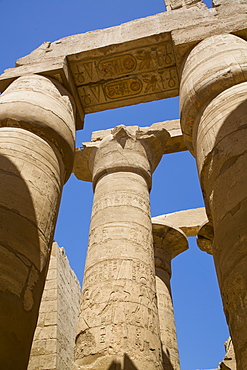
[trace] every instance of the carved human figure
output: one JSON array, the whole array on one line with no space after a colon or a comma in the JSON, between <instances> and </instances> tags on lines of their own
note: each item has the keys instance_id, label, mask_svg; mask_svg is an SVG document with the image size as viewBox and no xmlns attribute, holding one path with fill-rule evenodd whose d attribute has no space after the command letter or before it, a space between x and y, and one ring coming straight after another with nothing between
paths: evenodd
<instances>
[{"instance_id":1,"label":"carved human figure","mask_svg":"<svg viewBox=\"0 0 247 370\"><path fill-rule=\"evenodd\" d=\"M190 53L184 63L181 82L181 124L187 146L196 157L199 174L209 221L213 227L214 235L212 250L225 312L235 350L238 370L243 370L247 368L247 253L246 247L247 237L246 225L247 211L247 154L246 148L247 132L246 124L247 118L247 71L246 67L247 53L247 44L245 40L233 35L225 34L210 37L199 43Z\"/></svg>"},{"instance_id":2,"label":"carved human figure","mask_svg":"<svg viewBox=\"0 0 247 370\"><path fill-rule=\"evenodd\" d=\"M1 368L7 370L17 369L26 370L34 331L38 315L39 306L46 275L62 188L72 169L74 149L75 126L72 100L68 92L56 81L42 76L34 75L17 78L0 97L0 252L0 356Z\"/></svg>"},{"instance_id":3,"label":"carved human figure","mask_svg":"<svg viewBox=\"0 0 247 370\"><path fill-rule=\"evenodd\" d=\"M180 370L180 365L174 315L171 290L170 282L171 276L171 262L174 257L188 249L188 242L186 236L182 231L162 221L152 221L155 264L156 286L161 336L163 361L163 368L167 370Z\"/></svg>"},{"instance_id":4,"label":"carved human figure","mask_svg":"<svg viewBox=\"0 0 247 370\"><path fill-rule=\"evenodd\" d=\"M105 370L118 368L127 369L126 361L132 364L131 369L145 370L162 369L161 349L155 287L154 262L151 218L150 217L149 192L151 185L151 175L162 156L165 144L170 135L164 129L150 130L137 128L131 129L122 125L115 128L101 140L86 144L77 157L74 168L74 172L78 178L92 181L95 193L90 228L90 236L83 284L81 310L75 348L75 369L84 369Z\"/></svg>"}]
</instances>

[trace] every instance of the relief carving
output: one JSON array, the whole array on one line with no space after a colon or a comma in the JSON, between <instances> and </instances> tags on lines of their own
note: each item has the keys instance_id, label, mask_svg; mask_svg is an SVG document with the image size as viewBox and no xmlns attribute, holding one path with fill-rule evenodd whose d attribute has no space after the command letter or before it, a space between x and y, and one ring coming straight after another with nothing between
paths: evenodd
<instances>
[{"instance_id":1,"label":"relief carving","mask_svg":"<svg viewBox=\"0 0 247 370\"><path fill-rule=\"evenodd\" d=\"M151 93L157 94L157 92L167 94L159 97L164 99L167 95L176 96L178 88L178 76L175 64L175 59L171 40L158 43L156 42L151 45L144 45L142 47L126 50L126 52L114 52L116 48L112 49L109 56L94 56L90 59L88 56L81 59L72 59L70 65L75 81L81 101L86 113L95 112L99 110L115 107L116 101L119 107L133 103L130 98L146 96L145 101L152 100L149 97Z\"/></svg>"},{"instance_id":2,"label":"relief carving","mask_svg":"<svg viewBox=\"0 0 247 370\"><path fill-rule=\"evenodd\" d=\"M98 75L104 77L111 77L115 75L119 75L129 73L134 71L136 67L137 63L137 62L134 56L130 54L125 54L127 55L116 56L109 58L101 60L97 65Z\"/></svg>"}]
</instances>

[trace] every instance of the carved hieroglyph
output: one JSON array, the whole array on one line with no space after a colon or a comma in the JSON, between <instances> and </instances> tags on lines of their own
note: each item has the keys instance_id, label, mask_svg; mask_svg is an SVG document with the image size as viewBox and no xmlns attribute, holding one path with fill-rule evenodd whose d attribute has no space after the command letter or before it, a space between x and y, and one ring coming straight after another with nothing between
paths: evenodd
<instances>
[{"instance_id":1,"label":"carved hieroglyph","mask_svg":"<svg viewBox=\"0 0 247 370\"><path fill-rule=\"evenodd\" d=\"M73 161L75 126L72 102L66 90L57 83L41 76L30 75L16 79L0 97L0 249L0 350L1 368L8 370L15 369L26 370L33 333L35 328L42 291L46 275L62 188L71 171Z\"/></svg>"},{"instance_id":2,"label":"carved hieroglyph","mask_svg":"<svg viewBox=\"0 0 247 370\"><path fill-rule=\"evenodd\" d=\"M207 8L202 0L165 0L168 11L144 18L125 23L118 26L67 37L52 42L45 42L28 55L17 60L16 67L6 70L0 77L0 92L4 91L11 82L18 77L32 73L37 73L57 79L73 94L77 109L76 127L80 130L83 126L84 113L97 112L102 110L115 108L176 96L179 92L180 69L184 58L197 43L214 34L232 33L247 39L246 15L247 5L245 0L214 0L215 7L211 9Z\"/></svg>"},{"instance_id":3,"label":"carved hieroglyph","mask_svg":"<svg viewBox=\"0 0 247 370\"><path fill-rule=\"evenodd\" d=\"M184 233L180 230L164 222L154 220L156 218L152 219L155 263L156 287L157 292L158 308L162 344L163 366L164 370L180 370L180 365L177 340L172 299L170 282L171 276L171 260L179 254L188 249L188 242Z\"/></svg>"},{"instance_id":4,"label":"carved hieroglyph","mask_svg":"<svg viewBox=\"0 0 247 370\"><path fill-rule=\"evenodd\" d=\"M181 84L181 124L185 134L185 138L189 148L195 153L208 216L214 230L214 238L212 249L225 312L236 354L237 368L243 370L247 369L247 327L246 323L247 311L247 253L246 249L247 235L246 229L247 209L247 153L246 149L247 133L246 123L247 119L247 42L233 35L218 35L204 40L193 49L185 62Z\"/></svg>"},{"instance_id":5,"label":"carved hieroglyph","mask_svg":"<svg viewBox=\"0 0 247 370\"><path fill-rule=\"evenodd\" d=\"M175 62L175 58L170 34L167 33L162 36L156 37L148 37L145 43L139 41L139 47L130 42L128 48L125 47L124 51L118 46L113 46L98 50L93 56L83 53L69 56L68 58L74 79L85 113L89 113L116 107L122 105L124 100L124 105L133 104L133 98L137 103L174 96L178 95L178 76Z\"/></svg>"},{"instance_id":6,"label":"carved hieroglyph","mask_svg":"<svg viewBox=\"0 0 247 370\"><path fill-rule=\"evenodd\" d=\"M155 284L152 226L150 217L149 192L151 185L151 175L162 156L165 144L170 135L164 130L142 130L138 128L133 132L124 126L118 126L107 136L101 141L85 144L81 152L81 156L77 156L74 171L78 178L92 180L95 190L95 194L91 220L89 244L84 277L81 310L75 349L75 369L92 369L96 370L121 369L131 368L141 370L163 369L162 364ZM80 168L83 161L87 161L90 174L86 175Z\"/></svg>"}]
</instances>

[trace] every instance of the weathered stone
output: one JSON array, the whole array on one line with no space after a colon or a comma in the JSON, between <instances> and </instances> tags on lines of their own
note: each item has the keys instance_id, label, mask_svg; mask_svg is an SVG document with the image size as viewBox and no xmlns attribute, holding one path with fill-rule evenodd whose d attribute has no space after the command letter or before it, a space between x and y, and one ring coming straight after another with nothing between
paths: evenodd
<instances>
[{"instance_id":1,"label":"weathered stone","mask_svg":"<svg viewBox=\"0 0 247 370\"><path fill-rule=\"evenodd\" d=\"M208 222L205 222L200 228L198 231L197 236L197 244L198 246L201 250L206 252L211 255L213 254L212 246L213 244L214 233L212 224Z\"/></svg>"},{"instance_id":2,"label":"weathered stone","mask_svg":"<svg viewBox=\"0 0 247 370\"><path fill-rule=\"evenodd\" d=\"M246 122L247 103L246 99L247 87L247 42L233 35L218 35L204 40L194 48L185 61L181 84L181 124L189 148L196 153L197 164L208 216L214 230L214 238L212 249L225 312L235 350L238 370L243 370L247 368L247 328L246 324L247 310L247 272L246 267L247 259L246 246L247 188Z\"/></svg>"},{"instance_id":3,"label":"weathered stone","mask_svg":"<svg viewBox=\"0 0 247 370\"><path fill-rule=\"evenodd\" d=\"M53 243L51 257L48 272L40 306L38 322L34 337L28 366L28 370L67 370L72 368L74 347L74 342L78 319L80 296L80 288L79 283L74 273L69 266L68 261L63 249L58 247L57 243ZM48 295L50 299L47 300Z\"/></svg>"},{"instance_id":4,"label":"weathered stone","mask_svg":"<svg viewBox=\"0 0 247 370\"><path fill-rule=\"evenodd\" d=\"M236 363L235 354L231 338L227 338L229 339L225 342L225 346L226 354L223 361L220 364L219 369L224 370L237 370Z\"/></svg>"},{"instance_id":5,"label":"weathered stone","mask_svg":"<svg viewBox=\"0 0 247 370\"><path fill-rule=\"evenodd\" d=\"M167 370L180 370L180 365L176 333L176 329L174 317L172 298L170 282L171 276L171 260L179 254L188 249L188 242L184 233L180 230L172 226L161 221L156 221L154 217L152 220L153 235L155 266L156 286L161 337L163 362L163 368Z\"/></svg>"},{"instance_id":6,"label":"weathered stone","mask_svg":"<svg viewBox=\"0 0 247 370\"><path fill-rule=\"evenodd\" d=\"M177 152L188 150L185 144L180 126L180 120L169 120L171 121L158 122L153 124L149 127L141 127L142 132L146 132L152 129L159 130L164 129L168 132L170 136L164 148L164 153L162 154L167 154ZM102 130L93 132L92 135L91 141L94 142L101 140L112 132L112 128L110 129ZM128 126L128 130L133 133L138 130L138 126ZM80 152L80 147L76 153L76 157Z\"/></svg>"},{"instance_id":7,"label":"weathered stone","mask_svg":"<svg viewBox=\"0 0 247 370\"><path fill-rule=\"evenodd\" d=\"M0 350L1 366L6 370L15 368L26 369L33 335L37 319L39 306L49 261L50 252L60 199L62 187L71 172L74 152L74 137L75 133L72 99L63 87L56 82L41 76L30 75L16 79L0 97L0 226L0 314L1 318L0 327Z\"/></svg>"},{"instance_id":8,"label":"weathered stone","mask_svg":"<svg viewBox=\"0 0 247 370\"><path fill-rule=\"evenodd\" d=\"M197 236L198 231L203 224L208 221L204 206L200 208L192 209L179 211L177 212L162 215L158 216L152 218L153 222L161 222L169 224L176 228L180 229L184 232L186 236Z\"/></svg>"},{"instance_id":9,"label":"weathered stone","mask_svg":"<svg viewBox=\"0 0 247 370\"><path fill-rule=\"evenodd\" d=\"M185 7L195 6L205 7L205 5L202 0L165 0L166 10L169 11Z\"/></svg>"},{"instance_id":10,"label":"weathered stone","mask_svg":"<svg viewBox=\"0 0 247 370\"><path fill-rule=\"evenodd\" d=\"M110 134L99 141L85 145L79 161L88 161L87 166L92 175L88 176L93 182L95 192L90 229L90 236L84 278L81 309L75 351L75 369L84 369L107 370L111 367L144 369L151 370L155 368L162 369L161 349L155 285L152 227L150 216L149 195L151 184L151 176L163 154L165 144L170 135L163 129L144 131L140 128L129 131L127 127L121 125L112 130ZM78 161L77 165L75 173L80 179L81 174ZM87 152L84 158L83 151Z\"/></svg>"},{"instance_id":11,"label":"weathered stone","mask_svg":"<svg viewBox=\"0 0 247 370\"><path fill-rule=\"evenodd\" d=\"M0 92L4 91L0 98L0 174L1 178L0 221L0 349L1 366L5 369L25 369L45 278L61 190L72 169L74 146L74 104L77 108L76 129L82 128L84 114L144 102L175 96L181 92L181 124L186 145L196 156L208 217L203 209L178 212L157 217L154 222L172 222L173 230L179 226L188 236L197 235L199 248L213 255L215 263L226 315L236 352L238 370L247 370L247 280L246 227L247 209L246 104L247 82L247 0L213 0L214 9L207 9L201 0L165 0L168 12L131 22L112 28L69 37L52 43L45 43L29 55L17 61L17 67L5 71L0 78ZM150 128L124 127L94 133L92 142L77 150L74 171L78 178L93 182L95 193L81 314L76 347L75 368L102 370L117 368L159 369L171 366L178 367L177 353L170 364L161 362L159 330L155 293L152 239L148 192L151 187L151 175L163 154L186 150L177 121L154 123ZM36 368L68 369L71 359L64 349L68 346L67 339L56 341L67 331L54 303L54 296L58 301L63 299L56 284L57 266L52 258L35 338ZM162 294L172 311L169 283L170 275L170 260L174 255L169 248L176 247L167 234L162 242L155 233L155 244L165 243L167 249L156 249L156 270L162 275L157 281L158 296ZM175 331L170 322L160 322L163 349L168 358L176 346ZM229 362L229 353L221 364L221 368L234 368L235 364ZM67 283L61 273L61 285ZM58 353L59 362L54 355L54 350Z\"/></svg>"},{"instance_id":12,"label":"weathered stone","mask_svg":"<svg viewBox=\"0 0 247 370\"><path fill-rule=\"evenodd\" d=\"M77 121L77 128L81 128L84 113L96 112L108 109L176 96L179 94L179 71L185 55L200 41L214 34L233 33L247 39L246 14L246 4L239 0L234 7L234 11L226 6L217 6L213 9L208 9L201 0L166 0L168 9L174 10L126 23L122 25L104 30L89 32L84 34L71 36L51 43L47 41L29 55L18 60L16 68L8 70L0 77L0 91L4 90L13 79L28 73L40 73L58 79L73 93L79 114Z\"/></svg>"}]
</instances>

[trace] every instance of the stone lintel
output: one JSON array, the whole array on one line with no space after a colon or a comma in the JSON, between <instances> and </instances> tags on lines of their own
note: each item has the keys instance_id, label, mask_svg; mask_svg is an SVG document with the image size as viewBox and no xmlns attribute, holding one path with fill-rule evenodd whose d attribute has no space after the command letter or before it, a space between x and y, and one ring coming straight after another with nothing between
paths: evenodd
<instances>
[{"instance_id":1,"label":"stone lintel","mask_svg":"<svg viewBox=\"0 0 247 370\"><path fill-rule=\"evenodd\" d=\"M185 234L187 236L196 236L202 224L208 221L205 209L203 206L202 208L198 208L194 209L184 210L168 214L157 216L152 218L152 223L158 222L162 222L167 223L173 226L173 227L181 229Z\"/></svg>"},{"instance_id":2,"label":"stone lintel","mask_svg":"<svg viewBox=\"0 0 247 370\"><path fill-rule=\"evenodd\" d=\"M129 22L115 27L67 37L51 43L45 43L28 55L18 60L16 68L6 71L0 78L0 92L13 79L17 78L24 71L21 67L26 66L26 73L48 73L45 65L43 71L37 71L37 66L44 62L52 63L58 59L66 57L79 99L78 106L82 106L85 113L89 113L156 100L177 96L179 92L179 76L180 66L185 55L189 51L199 42L205 38L215 34L228 33L233 33L247 40L247 21L246 6L238 2L233 12L227 11L228 7L224 6L225 12L217 10L223 7L217 6L213 9L208 9L203 6L196 6L186 7ZM186 0L184 4L195 2Z\"/></svg>"},{"instance_id":3,"label":"stone lintel","mask_svg":"<svg viewBox=\"0 0 247 370\"><path fill-rule=\"evenodd\" d=\"M25 76L29 74L38 74L42 75L46 77L51 77L57 80L64 85L67 90L72 94L76 105L76 126L77 130L82 129L83 127L85 114L75 86L73 78L69 69L67 61L65 57L57 57L59 58L49 60L45 60L31 65L25 65L5 70L3 75L0 76L0 92L2 92L16 79L20 77Z\"/></svg>"},{"instance_id":4,"label":"stone lintel","mask_svg":"<svg viewBox=\"0 0 247 370\"><path fill-rule=\"evenodd\" d=\"M181 9L170 12L164 12L154 15L124 23L120 25L104 29L92 31L63 38L54 42L45 42L29 54L17 60L17 66L36 63L42 60L64 56L68 56L70 60L77 60L81 59L83 55L89 59L92 55L99 56L103 55L107 56L107 52L112 52L115 47L122 51L130 46L142 47L146 42L150 43L149 37L156 37L157 40L164 39L173 31L177 29L184 29L188 27L195 27L199 24L210 21L217 23L217 12L213 9L200 9L196 6L188 9Z\"/></svg>"},{"instance_id":5,"label":"stone lintel","mask_svg":"<svg viewBox=\"0 0 247 370\"><path fill-rule=\"evenodd\" d=\"M172 30L172 38L176 55L176 60L178 68L180 69L185 55L196 46L199 42L212 35L227 34L231 33L244 39L247 40L247 16L246 12L247 8L241 7L239 9L243 10L243 12L238 13L238 6L236 3L236 10L234 13L230 7L228 11L222 14L218 12L215 13L219 16L215 16L215 21L210 21L203 23L198 24L196 27L189 27L185 30L179 28Z\"/></svg>"}]
</instances>

